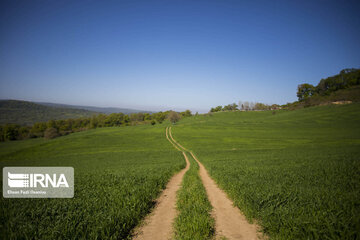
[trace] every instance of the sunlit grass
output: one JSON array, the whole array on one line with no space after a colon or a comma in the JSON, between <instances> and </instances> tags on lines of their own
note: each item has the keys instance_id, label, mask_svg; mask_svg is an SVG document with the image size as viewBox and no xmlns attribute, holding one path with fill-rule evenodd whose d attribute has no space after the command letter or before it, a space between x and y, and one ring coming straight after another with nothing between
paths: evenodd
<instances>
[{"instance_id":1,"label":"sunlit grass","mask_svg":"<svg viewBox=\"0 0 360 240\"><path fill-rule=\"evenodd\" d=\"M130 238L131 231L152 208L155 200L160 192L165 186L171 176L185 166L185 162L181 153L175 150L165 138L165 127L160 126L149 126L110 128L99 129L76 133L49 141L41 140L27 140L0 144L0 149L11 148L6 154L0 157L0 167L9 166L73 166L75 171L75 197L71 199L0 199L0 239L125 239Z\"/></svg>"},{"instance_id":2,"label":"sunlit grass","mask_svg":"<svg viewBox=\"0 0 360 240\"><path fill-rule=\"evenodd\" d=\"M184 120L173 128L173 136L179 143L192 150L204 164L210 174L228 194L249 219L256 219L266 233L273 239L359 239L360 219L360 142L360 103L341 106L330 106L316 107L294 111L259 112L240 112L218 113L208 116L198 116Z\"/></svg>"}]
</instances>

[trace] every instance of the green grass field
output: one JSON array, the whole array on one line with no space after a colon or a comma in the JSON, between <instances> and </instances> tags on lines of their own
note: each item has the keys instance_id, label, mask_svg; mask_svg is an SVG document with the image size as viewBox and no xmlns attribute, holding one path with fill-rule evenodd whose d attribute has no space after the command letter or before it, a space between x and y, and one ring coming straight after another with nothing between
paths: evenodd
<instances>
[{"instance_id":1,"label":"green grass field","mask_svg":"<svg viewBox=\"0 0 360 240\"><path fill-rule=\"evenodd\" d=\"M131 231L153 207L155 200L171 176L185 166L185 162L181 153L175 150L165 137L165 127L160 126L144 126L96 129L72 134L52 140L34 139L21 141L5 142L0 144L0 166L73 166L75 171L75 197L71 199L5 199L1 196L0 205L0 239L125 239L130 238Z\"/></svg>"},{"instance_id":2,"label":"green grass field","mask_svg":"<svg viewBox=\"0 0 360 240\"><path fill-rule=\"evenodd\" d=\"M183 146L194 151L211 175L249 219L256 219L271 239L358 239L360 226L360 103L351 105L314 107L293 111L278 111L273 115L271 111L259 112L238 112L218 113L211 116L197 116L183 120L173 127L173 136Z\"/></svg>"},{"instance_id":3,"label":"green grass field","mask_svg":"<svg viewBox=\"0 0 360 240\"><path fill-rule=\"evenodd\" d=\"M226 112L209 115L201 115L183 119L172 127L173 137L186 148L193 151L219 185L250 220L256 219L270 239L359 239L360 224L360 103L351 105L314 107L293 111L238 112ZM165 138L165 124L127 127L97 129L76 133L51 140L35 139L0 143L0 166L73 166L75 170L75 197L70 199L0 199L0 239L130 239L132 231L151 210L154 205L154 201L174 173L185 167L184 157ZM192 166L185 177L178 195L177 205L179 214L175 222L175 233L177 239L189 239L197 232L197 240L212 237L214 224L209 212L211 208L198 175L198 165L189 157Z\"/></svg>"}]
</instances>

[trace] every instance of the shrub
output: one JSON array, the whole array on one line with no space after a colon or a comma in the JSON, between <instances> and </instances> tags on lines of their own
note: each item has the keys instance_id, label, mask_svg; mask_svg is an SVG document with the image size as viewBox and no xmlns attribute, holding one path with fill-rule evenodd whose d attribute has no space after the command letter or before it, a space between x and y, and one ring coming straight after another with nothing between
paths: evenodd
<instances>
[{"instance_id":1,"label":"shrub","mask_svg":"<svg viewBox=\"0 0 360 240\"><path fill-rule=\"evenodd\" d=\"M14 124L9 124L5 125L5 126L3 130L4 134L4 140L16 140L18 138L19 132L19 126Z\"/></svg>"},{"instance_id":2,"label":"shrub","mask_svg":"<svg viewBox=\"0 0 360 240\"><path fill-rule=\"evenodd\" d=\"M171 111L168 116L168 119L174 124L178 121L179 121L181 117L180 114L176 113L178 112Z\"/></svg>"},{"instance_id":3,"label":"shrub","mask_svg":"<svg viewBox=\"0 0 360 240\"><path fill-rule=\"evenodd\" d=\"M44 137L46 139L52 139L57 137L60 136L57 129L55 128L48 128L45 130Z\"/></svg>"}]
</instances>

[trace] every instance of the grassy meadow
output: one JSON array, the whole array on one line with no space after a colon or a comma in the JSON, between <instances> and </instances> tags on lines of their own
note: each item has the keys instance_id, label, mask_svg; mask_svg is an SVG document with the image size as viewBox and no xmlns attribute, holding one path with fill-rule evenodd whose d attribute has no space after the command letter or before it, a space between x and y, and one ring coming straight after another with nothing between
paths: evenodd
<instances>
[{"instance_id":1,"label":"grassy meadow","mask_svg":"<svg viewBox=\"0 0 360 240\"><path fill-rule=\"evenodd\" d=\"M183 119L172 127L172 136L184 147L193 151L219 185L251 221L256 220L270 239L359 239L360 223L360 104L332 105L307 108L293 111L223 112L210 115L199 115ZM183 155L172 146L165 137L166 124L153 126L149 125L101 128L76 133L51 140L35 139L0 143L0 166L73 166L75 170L75 197L70 199L0 199L0 239L130 239L132 231L151 210L154 205L154 201L174 173L185 167ZM211 208L199 176L197 163L188 155L191 165L183 180L182 187L178 192L177 201L178 215L174 223L175 239L210 239L214 233L214 223L209 213Z\"/></svg>"},{"instance_id":2,"label":"grassy meadow","mask_svg":"<svg viewBox=\"0 0 360 240\"><path fill-rule=\"evenodd\" d=\"M272 111L254 112L227 112L184 119L173 127L173 137L187 149L193 150L219 185L250 220L255 219L263 227L263 231L273 239L359 239L360 224L360 104L312 107L294 111L276 111L275 115Z\"/></svg>"},{"instance_id":3,"label":"grassy meadow","mask_svg":"<svg viewBox=\"0 0 360 240\"><path fill-rule=\"evenodd\" d=\"M0 239L131 239L131 231L154 206L154 201L173 174L185 166L185 162L181 153L174 149L172 145L166 140L164 126L148 126L102 128L76 133L51 140L35 139L0 143L0 166L74 166L75 176L75 197L71 199L5 199L1 196L0 205Z\"/></svg>"}]
</instances>

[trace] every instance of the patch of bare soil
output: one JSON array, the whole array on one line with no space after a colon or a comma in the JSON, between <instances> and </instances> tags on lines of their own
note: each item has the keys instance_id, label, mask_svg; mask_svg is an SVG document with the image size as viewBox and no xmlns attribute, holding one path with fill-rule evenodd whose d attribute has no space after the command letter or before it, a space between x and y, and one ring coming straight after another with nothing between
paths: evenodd
<instances>
[{"instance_id":1,"label":"patch of bare soil","mask_svg":"<svg viewBox=\"0 0 360 240\"><path fill-rule=\"evenodd\" d=\"M184 152L183 153L184 157L186 161L186 167L178 173L173 176L170 180L165 189L157 200L157 203L152 213L144 220L144 224L138 229L136 231L134 239L139 240L167 240L173 238L173 222L177 214L176 209L176 194L180 187L182 182L183 177L186 172L189 168L190 164L188 159Z\"/></svg>"},{"instance_id":2,"label":"patch of bare soil","mask_svg":"<svg viewBox=\"0 0 360 240\"><path fill-rule=\"evenodd\" d=\"M185 151L188 151L197 162L200 168L199 173L208 196L210 202L213 207L213 211L212 214L215 220L216 238L219 239L225 238L231 240L256 240L260 239L258 230L261 229L255 224L251 224L247 221L245 217L240 211L227 196L225 192L218 187L214 180L210 177L202 163L198 160L194 154L183 147L177 142L173 138L171 134L171 128L169 128L169 136L174 142L177 146Z\"/></svg>"},{"instance_id":3,"label":"patch of bare soil","mask_svg":"<svg viewBox=\"0 0 360 240\"><path fill-rule=\"evenodd\" d=\"M336 102L332 102L332 104L339 105L345 104L349 104L353 102L351 101L334 101Z\"/></svg>"},{"instance_id":4,"label":"patch of bare soil","mask_svg":"<svg viewBox=\"0 0 360 240\"><path fill-rule=\"evenodd\" d=\"M215 224L216 234L217 238L225 237L230 240L234 239L255 240L259 239L258 234L259 227L255 224L251 224L247 221L245 217L238 208L234 206L232 201L228 198L225 192L220 189L212 178L210 177L202 163L201 164L191 151L190 153L193 157L198 163L200 167L200 175L208 196L209 200L213 207L213 216L215 220Z\"/></svg>"}]
</instances>

